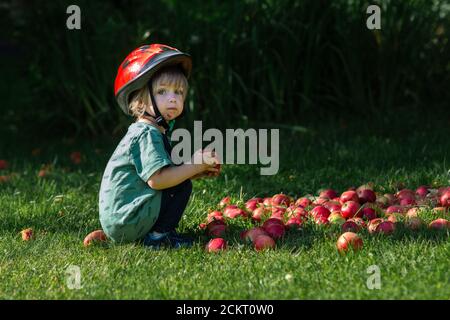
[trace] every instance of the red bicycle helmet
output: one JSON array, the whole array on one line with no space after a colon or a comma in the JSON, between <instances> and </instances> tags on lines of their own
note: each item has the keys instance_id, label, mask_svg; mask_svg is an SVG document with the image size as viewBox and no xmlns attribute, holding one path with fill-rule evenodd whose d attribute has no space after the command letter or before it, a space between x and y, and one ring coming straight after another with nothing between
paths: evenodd
<instances>
[{"instance_id":1,"label":"red bicycle helmet","mask_svg":"<svg viewBox=\"0 0 450 320\"><path fill-rule=\"evenodd\" d=\"M190 55L182 52L175 48L161 44L151 44L142 46L134 50L127 56L118 69L114 85L114 91L117 102L125 114L130 115L128 108L130 94L146 85L151 78L157 71L163 67L175 65L179 65L187 78L189 77L192 69L192 61Z\"/></svg>"}]
</instances>

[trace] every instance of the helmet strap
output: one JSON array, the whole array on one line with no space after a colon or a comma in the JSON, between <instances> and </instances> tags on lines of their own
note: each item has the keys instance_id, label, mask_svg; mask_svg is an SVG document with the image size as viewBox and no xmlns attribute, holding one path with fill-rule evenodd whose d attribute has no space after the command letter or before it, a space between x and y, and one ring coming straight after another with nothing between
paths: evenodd
<instances>
[{"instance_id":1,"label":"helmet strap","mask_svg":"<svg viewBox=\"0 0 450 320\"><path fill-rule=\"evenodd\" d=\"M166 130L169 129L169 125L168 124L161 114L157 106L156 102L154 98L152 87L152 83L151 79L148 83L148 86L151 100L152 104L155 114L155 116L153 116L149 114L145 111L144 114L153 118L154 118L157 124L158 125L162 127Z\"/></svg>"}]
</instances>

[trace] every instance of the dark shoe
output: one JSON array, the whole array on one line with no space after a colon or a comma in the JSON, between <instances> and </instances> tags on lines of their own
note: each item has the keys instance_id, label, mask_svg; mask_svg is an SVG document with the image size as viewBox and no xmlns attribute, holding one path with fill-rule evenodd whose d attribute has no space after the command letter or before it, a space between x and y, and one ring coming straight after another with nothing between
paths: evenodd
<instances>
[{"instance_id":1,"label":"dark shoe","mask_svg":"<svg viewBox=\"0 0 450 320\"><path fill-rule=\"evenodd\" d=\"M179 234L174 231L169 231L156 236L152 233L148 233L144 239L143 245L151 249L158 250L163 246L174 248L189 247L193 245L193 239L183 236Z\"/></svg>"},{"instance_id":2,"label":"dark shoe","mask_svg":"<svg viewBox=\"0 0 450 320\"><path fill-rule=\"evenodd\" d=\"M179 234L174 230L168 232L168 237L171 247L176 248L187 247L191 247L193 244L193 239L189 237Z\"/></svg>"}]
</instances>

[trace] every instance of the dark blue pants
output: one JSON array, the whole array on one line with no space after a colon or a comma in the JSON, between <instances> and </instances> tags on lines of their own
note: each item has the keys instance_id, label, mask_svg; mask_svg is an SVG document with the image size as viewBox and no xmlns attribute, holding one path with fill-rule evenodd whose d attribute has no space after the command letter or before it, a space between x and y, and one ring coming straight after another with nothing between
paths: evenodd
<instances>
[{"instance_id":1,"label":"dark blue pants","mask_svg":"<svg viewBox=\"0 0 450 320\"><path fill-rule=\"evenodd\" d=\"M167 232L176 229L189 200L190 196L192 192L192 182L188 179L180 184L162 191L162 196L160 214L151 231L161 232Z\"/></svg>"}]
</instances>

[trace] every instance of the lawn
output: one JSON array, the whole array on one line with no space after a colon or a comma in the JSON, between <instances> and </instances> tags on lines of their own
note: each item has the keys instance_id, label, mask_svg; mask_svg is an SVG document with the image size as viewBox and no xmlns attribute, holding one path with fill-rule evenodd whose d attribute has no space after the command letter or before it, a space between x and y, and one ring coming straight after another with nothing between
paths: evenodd
<instances>
[{"instance_id":1,"label":"lawn","mask_svg":"<svg viewBox=\"0 0 450 320\"><path fill-rule=\"evenodd\" d=\"M117 138L85 141L58 140L39 143L6 139L0 142L1 158L9 161L9 168L0 171L0 175L14 174L11 180L0 184L0 299L450 299L450 250L449 231L437 232L425 228L414 232L400 226L393 236L375 236L360 232L365 244L361 251L341 256L334 247L340 230L308 224L301 230L290 230L273 251L257 252L239 239L239 232L253 224L247 220L234 220L226 237L230 249L217 255L204 252L204 246L209 238L197 227L224 196L229 195L238 203L255 196L263 197L282 192L294 197L316 193L321 188L330 187L340 192L370 181L379 193L394 192L402 187L415 188L426 183L434 187L450 185L450 144L448 129L442 126L434 129L403 128L396 133L375 134L360 128L346 129L323 126L306 132L281 130L280 172L274 176L259 176L259 166L224 165L221 177L195 181L193 195L179 229L195 236L197 244L191 249L151 251L136 244L122 245L105 244L83 248L82 241L86 234L100 227L98 216L98 192L103 170L117 142ZM367 287L368 267L378 265L380 272L381 288L372 290ZM81 272L80 287L74 289L68 272L75 265ZM36 234L35 241L23 242L19 231L32 226ZM83 161L77 165L71 162L69 156L72 151L81 151ZM446 217L428 211L423 218L427 223L437 217ZM38 173L44 164L50 165L46 176L38 178Z\"/></svg>"}]
</instances>

